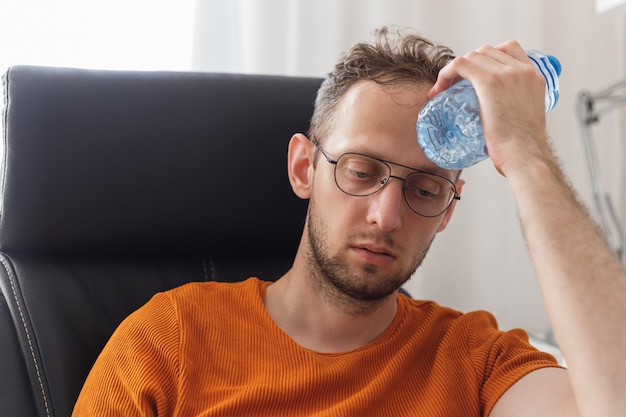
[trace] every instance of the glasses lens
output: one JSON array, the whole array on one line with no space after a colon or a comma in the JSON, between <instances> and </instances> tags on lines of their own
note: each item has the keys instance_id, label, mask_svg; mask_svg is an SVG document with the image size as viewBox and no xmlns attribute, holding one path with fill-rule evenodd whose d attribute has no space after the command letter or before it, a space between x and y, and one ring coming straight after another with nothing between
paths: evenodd
<instances>
[{"instance_id":1,"label":"glasses lens","mask_svg":"<svg viewBox=\"0 0 626 417\"><path fill-rule=\"evenodd\" d=\"M389 165L382 161L366 155L354 153L347 153L340 156L335 164L335 181L340 190L350 195L357 196L365 196L373 194L380 190L388 181L391 176L391 169ZM406 177L404 191L406 201L411 210L424 217L435 217L441 215L450 206L455 194L454 184L446 178L433 174L418 172L413 172Z\"/></svg>"},{"instance_id":2,"label":"glasses lens","mask_svg":"<svg viewBox=\"0 0 626 417\"><path fill-rule=\"evenodd\" d=\"M335 172L335 179L338 187L345 193L356 196L365 196L376 192L386 183L390 175L390 167L383 162L367 156L358 154L347 153L340 156L337 162Z\"/></svg>"},{"instance_id":3,"label":"glasses lens","mask_svg":"<svg viewBox=\"0 0 626 417\"><path fill-rule=\"evenodd\" d=\"M454 186L452 182L444 178L434 175L426 173L415 172L406 177L405 190L405 196L407 203L411 209L422 216L431 217L438 216L446 210L452 201L454 194Z\"/></svg>"}]
</instances>

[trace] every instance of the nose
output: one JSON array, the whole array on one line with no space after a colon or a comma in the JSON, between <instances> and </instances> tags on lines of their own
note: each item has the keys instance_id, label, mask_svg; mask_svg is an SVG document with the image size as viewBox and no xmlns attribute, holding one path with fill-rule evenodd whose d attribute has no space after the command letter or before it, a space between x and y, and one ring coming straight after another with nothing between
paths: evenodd
<instances>
[{"instance_id":1,"label":"nose","mask_svg":"<svg viewBox=\"0 0 626 417\"><path fill-rule=\"evenodd\" d=\"M402 216L405 209L404 192L404 179L392 175L378 192L370 196L371 199L367 219L370 224L376 224L379 229L386 232L392 231L400 227L402 223ZM400 181L391 183L392 178Z\"/></svg>"}]
</instances>

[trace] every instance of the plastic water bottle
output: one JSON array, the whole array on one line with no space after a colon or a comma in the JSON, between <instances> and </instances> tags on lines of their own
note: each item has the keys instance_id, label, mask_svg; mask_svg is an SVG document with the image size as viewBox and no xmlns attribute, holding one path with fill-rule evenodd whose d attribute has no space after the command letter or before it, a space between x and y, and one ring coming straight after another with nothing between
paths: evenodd
<instances>
[{"instance_id":1,"label":"plastic water bottle","mask_svg":"<svg viewBox=\"0 0 626 417\"><path fill-rule=\"evenodd\" d=\"M419 113L416 129L417 129L418 142L428 159L444 169L459 170L470 166L488 157L481 120L478 100L473 87L469 81L463 80L428 100ZM537 67L546 80L545 103L546 112L550 111L556 104L559 98L558 76L561 72L561 65L555 57L531 49L527 54Z\"/></svg>"}]
</instances>

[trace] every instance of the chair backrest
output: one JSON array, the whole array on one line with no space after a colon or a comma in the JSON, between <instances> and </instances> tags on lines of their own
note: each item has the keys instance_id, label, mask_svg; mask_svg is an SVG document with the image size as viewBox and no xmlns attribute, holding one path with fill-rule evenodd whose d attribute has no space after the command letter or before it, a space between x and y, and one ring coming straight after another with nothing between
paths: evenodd
<instances>
[{"instance_id":1,"label":"chair backrest","mask_svg":"<svg viewBox=\"0 0 626 417\"><path fill-rule=\"evenodd\" d=\"M191 281L209 280L236 281L252 276L273 281L290 267L304 223L306 203L292 194L286 174L287 143L293 133L308 131L315 95L322 79L273 76L172 72L107 71L25 66L10 67L3 77L4 102L3 119L4 156L0 200L0 415L16 417L37 416L69 416L85 377L109 336L124 317L147 301L153 294Z\"/></svg>"}]
</instances>

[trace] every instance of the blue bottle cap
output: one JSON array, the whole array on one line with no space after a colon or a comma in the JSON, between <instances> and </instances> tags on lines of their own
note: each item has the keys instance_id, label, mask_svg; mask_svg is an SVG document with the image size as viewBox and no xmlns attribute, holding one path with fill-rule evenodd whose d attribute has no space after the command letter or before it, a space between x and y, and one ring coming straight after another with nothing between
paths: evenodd
<instances>
[{"instance_id":1,"label":"blue bottle cap","mask_svg":"<svg viewBox=\"0 0 626 417\"><path fill-rule=\"evenodd\" d=\"M554 68L558 77L561 73L561 65L558 59L555 57L551 55L547 55L547 57L550 62Z\"/></svg>"}]
</instances>

